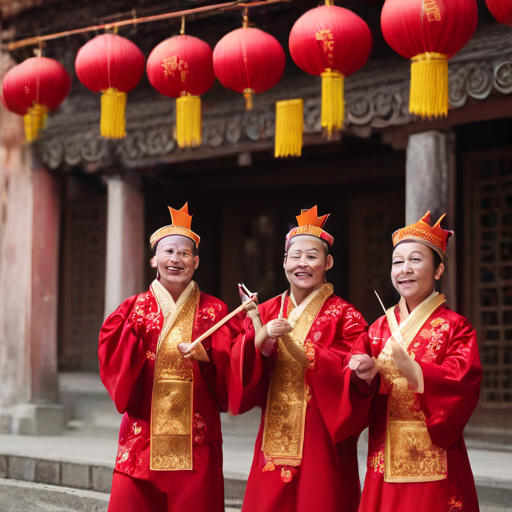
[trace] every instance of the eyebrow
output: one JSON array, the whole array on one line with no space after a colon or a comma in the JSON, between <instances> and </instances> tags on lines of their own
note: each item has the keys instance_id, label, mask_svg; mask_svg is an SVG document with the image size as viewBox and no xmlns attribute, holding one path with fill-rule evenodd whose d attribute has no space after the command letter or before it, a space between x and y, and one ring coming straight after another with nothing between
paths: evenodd
<instances>
[{"instance_id":1,"label":"eyebrow","mask_svg":"<svg viewBox=\"0 0 512 512\"><path fill-rule=\"evenodd\" d=\"M311 248L306 251L302 251L298 249L292 250L291 249L290 253L297 252L302 252L300 253L307 252L311 252L313 251L318 252L320 251L316 248Z\"/></svg>"}]
</instances>

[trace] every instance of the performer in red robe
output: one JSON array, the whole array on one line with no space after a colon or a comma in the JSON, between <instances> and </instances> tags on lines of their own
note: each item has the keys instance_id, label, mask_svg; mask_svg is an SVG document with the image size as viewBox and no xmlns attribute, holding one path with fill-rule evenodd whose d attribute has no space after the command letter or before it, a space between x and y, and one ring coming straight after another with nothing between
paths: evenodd
<instances>
[{"instance_id":1,"label":"performer in red robe","mask_svg":"<svg viewBox=\"0 0 512 512\"><path fill-rule=\"evenodd\" d=\"M328 216L317 218L317 206L297 217L299 225L287 235L284 268L291 286L289 291L260 305L261 323L256 317L258 309L247 309L249 318L244 321L245 333L232 351L233 383L238 377L239 387L233 386L230 398L234 412L242 413L258 405L263 412L242 512L308 512L316 510L324 512L357 512L360 496L356 444L358 435L363 428L371 402L371 390L365 384L359 388L350 386L351 371L343 371L343 362L354 342L367 329L364 320L355 308L333 293L333 287L325 282L326 271L332 267L334 261L329 253L333 238L322 229Z\"/></svg>"},{"instance_id":2,"label":"performer in red robe","mask_svg":"<svg viewBox=\"0 0 512 512\"><path fill-rule=\"evenodd\" d=\"M158 230L151 238L152 249L156 247L158 276L147 292L128 298L106 320L101 330L99 344L100 375L119 412L124 414L120 430L118 455L115 466L109 512L202 512L222 512L224 508L224 491L222 467L222 440L219 410L227 410L228 399L229 351L231 335L227 327L222 327L190 353L188 345L226 315L227 307L219 300L200 291L191 278L199 263L197 252L199 237L190 230L191 218L186 204L180 211L170 209L173 223Z\"/></svg>"},{"instance_id":3,"label":"performer in red robe","mask_svg":"<svg viewBox=\"0 0 512 512\"><path fill-rule=\"evenodd\" d=\"M419 222L398 231L393 235L394 249L391 277L394 285L401 296L400 302L372 325L367 336L362 336L352 351L354 355L349 364L361 378L368 381L379 371L381 384L379 393L375 394L370 415L368 465L360 512L478 512L479 508L473 477L462 433L478 401L482 373L475 331L466 318L450 310L443 295L434 292L434 285L444 271L444 258L448 239L452 233L441 228L440 220L431 228L429 211Z\"/></svg>"}]
</instances>

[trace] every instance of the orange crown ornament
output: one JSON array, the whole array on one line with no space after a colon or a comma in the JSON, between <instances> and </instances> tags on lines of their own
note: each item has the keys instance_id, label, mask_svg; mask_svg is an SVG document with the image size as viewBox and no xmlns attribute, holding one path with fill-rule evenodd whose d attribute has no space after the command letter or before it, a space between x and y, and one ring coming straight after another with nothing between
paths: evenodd
<instances>
[{"instance_id":1,"label":"orange crown ornament","mask_svg":"<svg viewBox=\"0 0 512 512\"><path fill-rule=\"evenodd\" d=\"M393 246L395 247L399 244L406 241L412 241L422 243L434 250L440 255L442 261L444 261L448 240L453 235L453 231L445 230L439 225L446 215L445 213L441 216L434 226L430 226L431 220L431 215L429 210L419 221L411 225L396 231L393 235Z\"/></svg>"},{"instance_id":2,"label":"orange crown ornament","mask_svg":"<svg viewBox=\"0 0 512 512\"><path fill-rule=\"evenodd\" d=\"M170 212L172 224L163 227L154 232L150 239L151 248L154 249L157 243L164 238L173 235L179 235L184 236L192 240L197 248L201 238L191 230L192 215L189 215L188 208L188 201L180 210L176 210L168 206Z\"/></svg>"},{"instance_id":3,"label":"orange crown ornament","mask_svg":"<svg viewBox=\"0 0 512 512\"><path fill-rule=\"evenodd\" d=\"M323 229L324 226L330 214L327 214L321 217L318 217L317 205L308 210L302 210L300 215L296 217L298 223L298 227L292 229L286 236L286 248L288 248L293 237L300 235L307 235L314 236L328 243L331 248L334 242L334 238Z\"/></svg>"}]
</instances>

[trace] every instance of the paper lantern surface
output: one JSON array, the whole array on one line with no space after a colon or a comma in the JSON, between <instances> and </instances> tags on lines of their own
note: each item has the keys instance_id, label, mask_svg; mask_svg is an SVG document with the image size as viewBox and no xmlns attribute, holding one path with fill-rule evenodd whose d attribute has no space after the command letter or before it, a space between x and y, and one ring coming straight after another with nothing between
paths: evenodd
<instances>
[{"instance_id":1,"label":"paper lantern surface","mask_svg":"<svg viewBox=\"0 0 512 512\"><path fill-rule=\"evenodd\" d=\"M486 0L486 3L489 10L499 23L507 25L512 27L512 0Z\"/></svg>"},{"instance_id":2,"label":"paper lantern surface","mask_svg":"<svg viewBox=\"0 0 512 512\"><path fill-rule=\"evenodd\" d=\"M209 45L200 39L189 35L179 35L165 40L155 47L148 58L147 67L147 72L150 83L157 91L166 96L176 98L185 95L199 96L207 92L213 86L215 79L213 64L212 51Z\"/></svg>"},{"instance_id":3,"label":"paper lantern surface","mask_svg":"<svg viewBox=\"0 0 512 512\"><path fill-rule=\"evenodd\" d=\"M328 69L335 70L347 77L361 68L368 60L372 46L372 39L370 30L366 22L350 10L337 6L324 5L310 10L301 16L294 25L289 35L289 46L291 55L295 63L304 71L310 74L319 76Z\"/></svg>"},{"instance_id":4,"label":"paper lantern surface","mask_svg":"<svg viewBox=\"0 0 512 512\"><path fill-rule=\"evenodd\" d=\"M221 83L227 88L239 93L250 91L256 95L272 88L281 80L285 66L285 55L282 47L275 37L257 28L251 27L243 27L235 30L225 35L217 44L213 53L213 61L215 74Z\"/></svg>"}]
</instances>

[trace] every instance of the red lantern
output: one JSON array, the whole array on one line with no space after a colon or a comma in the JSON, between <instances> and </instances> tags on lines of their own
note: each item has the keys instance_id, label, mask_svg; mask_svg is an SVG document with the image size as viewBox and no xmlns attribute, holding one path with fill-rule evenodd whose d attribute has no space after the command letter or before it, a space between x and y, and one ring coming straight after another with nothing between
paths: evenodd
<instances>
[{"instance_id":1,"label":"red lantern","mask_svg":"<svg viewBox=\"0 0 512 512\"><path fill-rule=\"evenodd\" d=\"M289 42L290 53L295 63L304 71L310 74L322 77L322 125L326 130L329 139L333 132L343 128L344 112L344 78L359 70L368 60L372 45L372 39L369 27L361 18L348 9L336 6L327 0L326 5L315 8L307 12L296 21L290 33Z\"/></svg>"},{"instance_id":2,"label":"red lantern","mask_svg":"<svg viewBox=\"0 0 512 512\"><path fill-rule=\"evenodd\" d=\"M103 137L115 139L123 138L126 134L125 129L126 123L125 119L126 93L133 89L140 80L144 71L145 58L139 48L126 38L113 34L108 33L97 36L84 45L78 52L75 63L76 72L81 83L93 92L102 92L101 105L101 119L100 132Z\"/></svg>"},{"instance_id":3,"label":"red lantern","mask_svg":"<svg viewBox=\"0 0 512 512\"><path fill-rule=\"evenodd\" d=\"M147 67L147 72L150 83L160 93L169 97L177 98L176 107L177 142L180 147L197 146L201 144L201 101L199 96L205 93L213 86L215 79L212 58L212 50L207 43L195 37L183 34L165 40L155 47L148 58Z\"/></svg>"},{"instance_id":4,"label":"red lantern","mask_svg":"<svg viewBox=\"0 0 512 512\"><path fill-rule=\"evenodd\" d=\"M486 3L489 10L499 23L507 25L512 27L512 0L486 0Z\"/></svg>"},{"instance_id":5,"label":"red lantern","mask_svg":"<svg viewBox=\"0 0 512 512\"><path fill-rule=\"evenodd\" d=\"M259 29L248 26L248 19L245 15L243 28L237 29L225 35L217 44L213 53L213 62L215 74L221 83L227 88L239 93L243 93L246 99L246 106L249 111L252 107L252 95L262 93L277 85L283 75L285 66L285 55L282 46L273 36Z\"/></svg>"},{"instance_id":6,"label":"red lantern","mask_svg":"<svg viewBox=\"0 0 512 512\"><path fill-rule=\"evenodd\" d=\"M448 111L448 62L469 40L476 29L478 16L476 0L386 0L382 10L381 21L383 34L388 44L397 52L404 57L412 60L410 102L409 109L411 113L424 117L446 116Z\"/></svg>"},{"instance_id":7,"label":"red lantern","mask_svg":"<svg viewBox=\"0 0 512 512\"><path fill-rule=\"evenodd\" d=\"M38 138L39 130L45 127L48 111L57 109L67 96L69 92L71 83L69 75L63 66L56 60L44 57L33 57L12 68L5 76L2 86L3 103L7 109L19 115L25 116L25 132L28 143Z\"/></svg>"}]
</instances>

